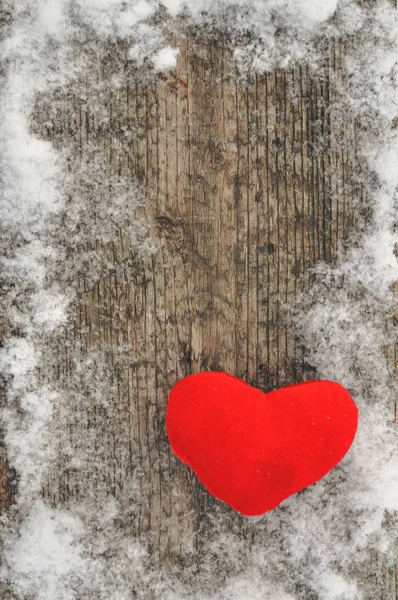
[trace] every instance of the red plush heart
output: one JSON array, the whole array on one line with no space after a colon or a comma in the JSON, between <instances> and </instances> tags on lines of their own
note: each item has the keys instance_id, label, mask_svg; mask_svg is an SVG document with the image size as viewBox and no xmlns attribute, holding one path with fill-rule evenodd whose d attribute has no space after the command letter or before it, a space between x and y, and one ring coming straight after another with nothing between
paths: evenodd
<instances>
[{"instance_id":1,"label":"red plush heart","mask_svg":"<svg viewBox=\"0 0 398 600\"><path fill-rule=\"evenodd\" d=\"M166 418L166 425L171 446L176 455L193 470L209 492L241 513L249 516L260 515L274 508L291 495L316 482L332 469L344 456L352 444L357 429L358 413L356 405L347 390L337 383L326 381L311 381L282 388L266 394L229 374L218 372L204 372L181 379L170 392Z\"/></svg>"}]
</instances>

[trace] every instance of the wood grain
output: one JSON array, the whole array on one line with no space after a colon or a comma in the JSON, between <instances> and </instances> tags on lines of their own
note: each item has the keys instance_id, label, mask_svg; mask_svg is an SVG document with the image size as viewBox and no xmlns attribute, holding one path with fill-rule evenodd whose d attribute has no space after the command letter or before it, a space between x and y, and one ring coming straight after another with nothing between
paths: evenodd
<instances>
[{"instance_id":1,"label":"wood grain","mask_svg":"<svg viewBox=\"0 0 398 600\"><path fill-rule=\"evenodd\" d=\"M357 206L350 183L355 154L354 127L335 113L337 104L330 101L341 75L341 44L336 42L326 53L324 68L315 78L304 67L238 80L232 71L230 49L221 36L205 44L193 33L181 46L177 70L143 83L130 77L117 94L109 87L104 103L89 97L83 105L76 96L61 102L65 122L52 137L55 144L75 145L86 161L93 146L102 148L113 171L139 180L148 197L139 217L150 224L158 250L150 257L141 259L121 226L118 236L108 245L96 244L96 250L111 267L93 286L80 280L75 321L66 333L66 348L104 352L119 389L113 399L113 422L107 421L104 431L103 477L113 494L121 500L130 475L140 472L139 509L128 525L135 534L147 533L152 551L170 559L183 555L185 542L198 530L206 531L209 509L215 502L170 452L163 423L168 391L181 376L203 370L225 370L266 391L302 379L308 372L303 355L285 321L284 306L311 283L311 267L321 260L332 263L357 218ZM67 494L84 495L78 480L69 479L68 491L50 482L46 493L58 504ZM238 527L247 528L243 518L223 506L218 506ZM135 360L122 369L118 364L120 349ZM99 70L105 81L112 77L112 63ZM86 414L75 415L75 420L91 421L90 402ZM128 146L122 142L126 131L132 133ZM65 370L67 359L60 356L60 367Z\"/></svg>"},{"instance_id":2,"label":"wood grain","mask_svg":"<svg viewBox=\"0 0 398 600\"><path fill-rule=\"evenodd\" d=\"M241 536L254 536L252 524L212 498L169 450L164 421L168 392L180 377L207 369L227 371L264 390L299 381L311 373L286 321L285 306L312 283L311 268L319 261L333 262L358 220L360 194L352 175L355 164L355 126L339 111L338 92L345 42L332 41L325 51L324 66L315 76L305 66L237 80L232 68L231 51L222 34L204 43L200 31L192 31L181 44L177 70L142 81L125 65L123 85L116 91L109 83L120 65L109 61L97 66L102 95L93 94L81 81L81 94L61 95L51 115L44 108L36 114L36 129L58 147L68 147L90 166L93 150L103 153L112 172L138 181L146 193L146 206L128 216L111 243L97 242L90 247L106 267L94 283L90 277L79 279L75 314L62 340L55 341L53 377L70 390L85 373L78 372L79 362L88 368L85 398L70 395L71 409L67 428L70 445L79 450L91 442L95 459L88 461L84 475L59 461L49 477L43 493L56 506L98 494L112 494L121 504L125 531L146 539L151 552L164 564L186 564L189 548L198 549L211 535L213 515L222 515ZM143 257L129 238L129 221L139 218L150 225L157 252ZM109 384L107 405L101 408L93 384L102 385L105 378ZM9 485L0 484L1 504L4 508L11 499Z\"/></svg>"}]
</instances>

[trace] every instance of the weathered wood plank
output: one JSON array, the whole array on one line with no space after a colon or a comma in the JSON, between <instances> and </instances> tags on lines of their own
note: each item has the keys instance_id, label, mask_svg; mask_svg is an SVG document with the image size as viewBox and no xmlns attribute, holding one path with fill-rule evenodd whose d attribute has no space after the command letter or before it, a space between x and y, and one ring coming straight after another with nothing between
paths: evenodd
<instances>
[{"instance_id":1,"label":"weathered wood plank","mask_svg":"<svg viewBox=\"0 0 398 600\"><path fill-rule=\"evenodd\" d=\"M320 260L331 262L356 223L357 205L351 186L351 170L355 155L354 124L345 120L333 103L342 74L343 42L331 42L322 71L315 77L304 67L237 80L231 66L231 52L222 35L207 43L192 31L181 45L177 70L143 82L125 67L126 79L116 92L108 83L115 72L112 61L97 65L102 94L90 83L81 81L85 103L72 93L60 99L51 116L54 126L48 130L47 99L43 99L43 113L36 116L36 127L43 137L49 137L57 147L66 147L90 167L96 154L104 153L110 172L139 181L146 193L147 202L137 215L151 226L157 252L141 258L129 236L127 221L136 218L130 213L112 242L92 244L91 250L103 268L96 277L87 274L79 280L75 315L62 340L55 343L55 371L65 388L81 377L85 398L72 398L68 425L70 447L83 450L82 436L88 436L91 456L82 471L66 469L61 459L42 492L55 505L61 506L71 498L82 500L90 494L111 493L122 505L125 531L146 539L152 554L165 564L188 561L187 548L199 548L212 534L211 518L218 512L243 536L255 535L252 524L208 495L192 474L171 454L163 424L168 392L180 376L208 369L226 370L265 390L301 380L308 372L301 351L285 323L283 305L312 283L311 268ZM0 505L3 509L13 500L14 488L0 478ZM109 379L107 406L103 406L92 385ZM81 360L88 370L87 378L77 367ZM4 458L0 465L3 475L7 471Z\"/></svg>"},{"instance_id":2,"label":"weathered wood plank","mask_svg":"<svg viewBox=\"0 0 398 600\"><path fill-rule=\"evenodd\" d=\"M84 108L73 95L60 103L70 125L53 136L54 144L66 143L88 161L91 150L101 147L113 172L134 177L145 187L148 201L140 216L150 224L159 249L150 259L135 259L134 271L123 266L133 251L122 227L114 242L96 247L96 251L111 267L94 285L81 281L75 324L71 324L69 342L73 348L75 334L83 351L105 352L118 383L113 405L119 426L124 419L128 426L102 428L102 486L121 499L130 473L140 470L139 505L128 527L138 535L148 534L152 550L168 561L183 555L185 546L200 528L205 537L212 507L217 504L181 463L170 454L164 426L164 415L169 389L182 375L206 369L224 369L266 390L301 379L304 374L301 353L284 322L283 305L311 282L310 269L318 260L334 261L338 247L352 227L356 208L349 191L351 124L332 134L332 119L341 124L341 117L329 113L329 91L342 74L338 48L332 47L320 77L313 77L305 67L237 80L232 72L230 51L222 36L206 44L193 34L182 45L177 71L143 83L130 76L117 94L109 85L100 103L91 90L86 90L87 102ZM135 361L122 369L116 365L121 346ZM243 519L224 506L217 506L239 527L248 528ZM46 492L59 504L65 496L64 483L56 493L51 482ZM112 76L112 62L101 70L104 82ZM95 402L84 417L91 421ZM128 145L122 139L127 133Z\"/></svg>"}]
</instances>

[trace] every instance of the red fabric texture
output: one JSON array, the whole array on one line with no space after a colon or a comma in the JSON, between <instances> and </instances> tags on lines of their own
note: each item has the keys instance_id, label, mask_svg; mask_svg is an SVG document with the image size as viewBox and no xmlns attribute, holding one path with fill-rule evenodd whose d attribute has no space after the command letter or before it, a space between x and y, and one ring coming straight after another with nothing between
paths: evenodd
<instances>
[{"instance_id":1,"label":"red fabric texture","mask_svg":"<svg viewBox=\"0 0 398 600\"><path fill-rule=\"evenodd\" d=\"M175 454L192 469L210 493L244 515L251 516L260 515L276 507L286 498L316 482L330 471L345 456L353 441L357 430L358 410L348 391L339 384L328 381L312 381L289 386L265 394L237 378L222 372L204 372L183 378L171 389L167 408L166 423L170 444Z\"/></svg>"}]
</instances>

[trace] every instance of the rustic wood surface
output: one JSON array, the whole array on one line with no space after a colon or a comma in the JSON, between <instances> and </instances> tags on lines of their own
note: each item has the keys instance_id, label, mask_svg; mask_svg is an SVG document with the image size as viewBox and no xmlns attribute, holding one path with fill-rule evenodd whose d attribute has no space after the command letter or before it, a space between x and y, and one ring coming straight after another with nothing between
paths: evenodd
<instances>
[{"instance_id":1,"label":"rustic wood surface","mask_svg":"<svg viewBox=\"0 0 398 600\"><path fill-rule=\"evenodd\" d=\"M89 151L96 145L103 148L114 171L135 177L145 188L148 200L140 216L151 225L158 250L151 258L129 260L134 252L122 230L113 242L95 249L113 267L92 286L80 281L76 317L61 348L106 351L106 362L115 367L118 385L112 422L105 423L106 455L102 461L106 483L117 497L124 498L123 490L134 470L140 473L140 507L129 525L135 533L148 532L152 550L169 559L183 553L182 544L196 530L206 531L208 508L214 501L190 473L170 452L163 423L168 391L181 376L207 369L225 370L265 390L300 380L306 372L302 354L284 321L283 304L311 282L310 268L320 260L334 261L337 250L355 224L357 190L352 190L350 171L355 152L355 127L329 110L331 93L337 93L343 47L337 43L331 47L322 76L312 77L305 68L272 73L239 84L231 70L228 43L218 39L205 44L195 34L182 44L176 72L163 74L145 83L130 78L117 94L110 86L100 103L93 97L83 102L76 96L63 100L63 120L50 130L55 144L71 144L89 160ZM50 481L46 493L57 503L70 493L79 496L80 474L64 474L61 487ZM246 520L226 507L220 506L240 528L248 528ZM100 66L100 77L109 81L113 75L113 62ZM133 364L119 366L118 353L122 347L134 360ZM69 370L69 357L60 355L61 369ZM75 421L89 422L93 415L76 415ZM131 134L127 146L123 141L126 131Z\"/></svg>"},{"instance_id":2,"label":"rustic wood surface","mask_svg":"<svg viewBox=\"0 0 398 600\"><path fill-rule=\"evenodd\" d=\"M145 537L152 552L163 564L183 564L190 543L197 549L211 535L213 514L222 514L241 536L255 536L255 525L209 496L188 469L170 453L164 425L165 408L170 387L182 376L208 369L227 371L266 391L302 379L311 373L286 321L284 306L312 283L311 269L319 260L332 262L359 219L361 191L352 175L356 164L355 125L342 114L336 102L346 41L332 42L325 50L324 67L313 75L304 66L238 81L232 71L230 49L222 34L205 43L198 32L191 32L181 45L176 72L159 74L143 82L126 68L124 84L117 90L106 84L98 97L85 90L60 98L56 121L44 112L36 118L37 130L58 147L67 147L89 164L93 148L104 153L112 172L138 180L147 193L146 206L130 217L144 219L150 226L158 250L142 257L122 226L113 242L92 247L107 267L96 281L81 277L74 317L61 340L57 340L53 377L66 386L76 376L77 363L98 358L97 381L106 373L110 380L111 402L101 411L90 388L84 402L72 398L68 433L71 446L82 444L82 435L93 436L93 445L100 449L94 465L88 462L84 482L80 471L58 461L42 493L56 506L97 493L111 493L121 503L126 532ZM12 501L15 490L3 456L0 466L0 503L3 509ZM382 572L379 598L395 598L394 574ZM99 82L110 82L116 69L111 61L98 65Z\"/></svg>"}]
</instances>

